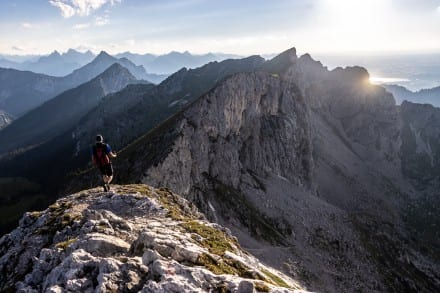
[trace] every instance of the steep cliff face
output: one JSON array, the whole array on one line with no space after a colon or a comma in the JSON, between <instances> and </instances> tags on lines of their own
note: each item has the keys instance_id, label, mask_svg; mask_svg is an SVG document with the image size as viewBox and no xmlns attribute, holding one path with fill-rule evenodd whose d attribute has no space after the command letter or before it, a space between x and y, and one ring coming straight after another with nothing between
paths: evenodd
<instances>
[{"instance_id":1,"label":"steep cliff face","mask_svg":"<svg viewBox=\"0 0 440 293\"><path fill-rule=\"evenodd\" d=\"M207 222L194 206L179 196L164 189L155 189L145 185L112 186L112 191L104 193L94 189L83 191L60 199L45 211L25 213L18 228L0 239L0 290L23 292L226 292L305 292L300 284L270 267L264 265L238 245L236 238L226 228Z\"/></svg>"},{"instance_id":2,"label":"steep cliff face","mask_svg":"<svg viewBox=\"0 0 440 293\"><path fill-rule=\"evenodd\" d=\"M218 62L213 62L196 69L188 70L184 68L169 77L159 85L154 87L149 85L130 87L114 95L107 97L106 102L102 103L81 120L74 131L75 141L79 149L89 148L90 140L97 132L101 133L118 149L125 146L144 133L152 129L208 91L224 78L235 73L253 71L264 62L264 58L253 56L248 58Z\"/></svg>"},{"instance_id":3,"label":"steep cliff face","mask_svg":"<svg viewBox=\"0 0 440 293\"><path fill-rule=\"evenodd\" d=\"M241 183L253 181L252 177L264 177L270 174L285 178L299 186L310 187L312 167L309 127L307 118L308 112L303 99L294 85L265 73L253 73L249 74L239 74L230 78L197 102L189 109L183 113L183 118L176 126L178 133L173 150L178 156L169 155L163 163L163 169L184 162L179 176L175 176L175 171L170 174L163 176L165 170L158 168L147 170L146 180L158 185L164 184L186 195L196 194L196 186L206 188L207 183L212 180L226 182L233 188L238 188Z\"/></svg>"},{"instance_id":4,"label":"steep cliff face","mask_svg":"<svg viewBox=\"0 0 440 293\"><path fill-rule=\"evenodd\" d=\"M439 285L435 261L422 251L418 239L413 239L405 221L405 207L413 190L402 174L399 152L401 144L401 121L393 97L383 89L369 84L367 71L357 67L329 71L307 55L297 59L291 49L261 67L261 72L235 75L227 79L197 101L125 150L122 157L126 161L117 166L125 174L137 174L133 176L122 175L118 179L124 181L137 180L157 186L165 186L177 191L194 202L212 219L229 227L238 234L242 244L258 252L259 257L278 266L284 262L284 269L320 291L337 292L345 289L366 291L403 290L431 290Z\"/></svg>"},{"instance_id":5,"label":"steep cliff face","mask_svg":"<svg viewBox=\"0 0 440 293\"><path fill-rule=\"evenodd\" d=\"M313 289L334 292L340 291L347 287L363 290L381 290L380 278L369 258L354 228L349 224L350 218L347 213L316 196L313 165L310 115L306 102L297 87L290 81L266 72L237 74L227 79L212 91L195 102L186 110L175 116L150 134L140 139L121 154L123 162L115 166L124 174L118 180L134 180L126 174L144 174L135 179L157 186L166 186L181 193L199 206L210 218L231 228L239 237L240 243L269 263L283 268L292 275L311 285ZM335 274L340 281L335 282Z\"/></svg>"},{"instance_id":6,"label":"steep cliff face","mask_svg":"<svg viewBox=\"0 0 440 293\"><path fill-rule=\"evenodd\" d=\"M354 193L363 194L368 193L369 201L388 198L384 194L385 185L391 184L407 191L401 171L401 164L399 154L401 142L400 136L401 122L393 97L382 88L368 84L368 73L363 69L359 68L335 69L329 75L329 79L315 83L306 89L306 94L309 100L312 112L314 146L314 153L317 164L317 176L324 180L318 183L324 197L337 193L343 194L331 202L335 204L342 204L357 198L349 195ZM344 176L336 181L338 186L348 188L343 192L334 189L334 181L326 176ZM364 185L356 188L352 185ZM340 170L332 173L331 169Z\"/></svg>"}]
</instances>

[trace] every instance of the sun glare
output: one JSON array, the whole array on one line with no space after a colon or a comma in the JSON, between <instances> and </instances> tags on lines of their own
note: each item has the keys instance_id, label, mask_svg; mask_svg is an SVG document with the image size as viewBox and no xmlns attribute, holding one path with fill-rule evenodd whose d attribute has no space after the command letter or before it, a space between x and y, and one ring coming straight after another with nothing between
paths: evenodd
<instances>
[{"instance_id":1,"label":"sun glare","mask_svg":"<svg viewBox=\"0 0 440 293\"><path fill-rule=\"evenodd\" d=\"M404 82L409 81L409 79L393 77L384 77L374 76L370 76L369 81L373 84L380 84L393 83Z\"/></svg>"}]
</instances>

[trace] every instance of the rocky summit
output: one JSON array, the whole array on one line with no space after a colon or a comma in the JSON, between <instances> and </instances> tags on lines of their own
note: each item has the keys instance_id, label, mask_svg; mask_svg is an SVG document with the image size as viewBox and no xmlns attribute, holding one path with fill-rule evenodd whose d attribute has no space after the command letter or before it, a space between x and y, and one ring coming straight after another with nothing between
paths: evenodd
<instances>
[{"instance_id":1,"label":"rocky summit","mask_svg":"<svg viewBox=\"0 0 440 293\"><path fill-rule=\"evenodd\" d=\"M166 189L155 189L146 185L112 186L111 192L102 192L100 188L91 189L61 198L42 212L28 212L22 217L18 228L0 239L0 292L16 292L305 292L301 285L277 271L263 264L241 248L236 239L229 230L217 224L209 223L193 204Z\"/></svg>"}]
</instances>

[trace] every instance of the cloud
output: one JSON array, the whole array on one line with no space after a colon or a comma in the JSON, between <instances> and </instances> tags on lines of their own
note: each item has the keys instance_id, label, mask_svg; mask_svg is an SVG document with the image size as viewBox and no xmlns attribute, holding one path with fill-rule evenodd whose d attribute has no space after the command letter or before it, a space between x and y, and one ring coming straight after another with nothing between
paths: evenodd
<instances>
[{"instance_id":1,"label":"cloud","mask_svg":"<svg viewBox=\"0 0 440 293\"><path fill-rule=\"evenodd\" d=\"M63 17L65 18L69 18L75 15L84 16L88 16L94 11L99 9L105 5L113 5L122 1L123 0L49 0L49 3L54 6L59 8Z\"/></svg>"},{"instance_id":2,"label":"cloud","mask_svg":"<svg viewBox=\"0 0 440 293\"><path fill-rule=\"evenodd\" d=\"M438 6L437 9L438 12L440 12L440 6Z\"/></svg>"},{"instance_id":3,"label":"cloud","mask_svg":"<svg viewBox=\"0 0 440 293\"><path fill-rule=\"evenodd\" d=\"M84 29L90 27L90 23L79 23L81 24L77 24L73 26L74 29L78 29L79 30Z\"/></svg>"},{"instance_id":4,"label":"cloud","mask_svg":"<svg viewBox=\"0 0 440 293\"><path fill-rule=\"evenodd\" d=\"M67 4L66 4L60 0L49 0L50 4L54 6L59 8L63 17L65 18L69 18L73 16L76 12L74 8L71 6Z\"/></svg>"},{"instance_id":5,"label":"cloud","mask_svg":"<svg viewBox=\"0 0 440 293\"><path fill-rule=\"evenodd\" d=\"M14 51L24 51L24 48L17 46L13 46L10 48Z\"/></svg>"},{"instance_id":6,"label":"cloud","mask_svg":"<svg viewBox=\"0 0 440 293\"><path fill-rule=\"evenodd\" d=\"M24 28L31 29L35 27L30 23L24 22L22 24L21 22L21 26Z\"/></svg>"},{"instance_id":7,"label":"cloud","mask_svg":"<svg viewBox=\"0 0 440 293\"><path fill-rule=\"evenodd\" d=\"M105 17L96 17L95 20L95 25L98 26L103 26L109 23L109 20L107 16Z\"/></svg>"}]
</instances>

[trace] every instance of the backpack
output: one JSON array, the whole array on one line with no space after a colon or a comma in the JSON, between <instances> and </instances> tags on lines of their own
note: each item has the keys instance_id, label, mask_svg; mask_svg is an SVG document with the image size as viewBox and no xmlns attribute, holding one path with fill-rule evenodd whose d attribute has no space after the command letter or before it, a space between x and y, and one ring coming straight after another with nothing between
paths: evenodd
<instances>
[{"instance_id":1,"label":"backpack","mask_svg":"<svg viewBox=\"0 0 440 293\"><path fill-rule=\"evenodd\" d=\"M110 164L110 159L107 153L107 145L105 144L96 144L93 148L93 156L94 154L95 163L99 166L104 166Z\"/></svg>"}]
</instances>

